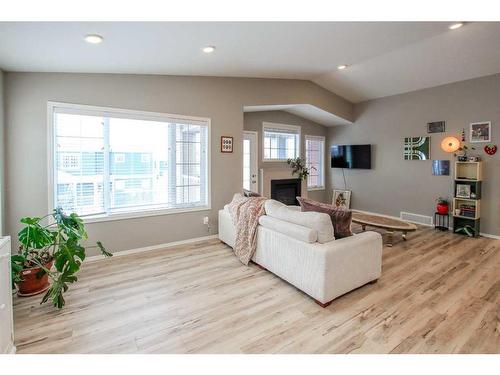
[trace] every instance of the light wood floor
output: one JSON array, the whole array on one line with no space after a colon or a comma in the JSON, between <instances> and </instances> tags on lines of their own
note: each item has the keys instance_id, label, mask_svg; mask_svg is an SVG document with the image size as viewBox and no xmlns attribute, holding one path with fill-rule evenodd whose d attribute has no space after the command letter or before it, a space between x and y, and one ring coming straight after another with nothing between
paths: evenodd
<instances>
[{"instance_id":1,"label":"light wood floor","mask_svg":"<svg viewBox=\"0 0 500 375\"><path fill-rule=\"evenodd\" d=\"M500 353L500 241L485 238L473 239L425 228L409 235L407 243L396 237L394 247L384 249L382 276L377 284L365 286L337 299L326 309L319 307L309 297L272 274L253 265L245 267L231 254L231 249L217 240L84 264L78 281L67 294L67 306L59 312L49 305L39 306L40 297L15 298L15 322L16 342L19 353L438 353Z\"/></svg>"}]
</instances>

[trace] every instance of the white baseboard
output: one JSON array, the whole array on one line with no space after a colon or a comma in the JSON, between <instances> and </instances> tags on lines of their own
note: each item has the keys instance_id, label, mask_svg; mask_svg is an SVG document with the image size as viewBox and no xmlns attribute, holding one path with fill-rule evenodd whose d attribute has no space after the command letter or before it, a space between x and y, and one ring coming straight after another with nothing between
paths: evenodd
<instances>
[{"instance_id":1,"label":"white baseboard","mask_svg":"<svg viewBox=\"0 0 500 375\"><path fill-rule=\"evenodd\" d=\"M377 215L385 217L390 218L401 220L401 218L389 215L382 214L374 212L367 211L363 210L355 209L355 211L358 211L363 213ZM496 235L480 232L480 236L481 236L494 239L500 239L500 235ZM420 223L416 223L423 226L427 226L432 227L432 225L427 225ZM453 227L448 228L453 232Z\"/></svg>"},{"instance_id":2,"label":"white baseboard","mask_svg":"<svg viewBox=\"0 0 500 375\"><path fill-rule=\"evenodd\" d=\"M496 235L485 233L480 232L480 236L487 237L487 238L491 238L500 240L500 236L498 235Z\"/></svg>"},{"instance_id":3,"label":"white baseboard","mask_svg":"<svg viewBox=\"0 0 500 375\"><path fill-rule=\"evenodd\" d=\"M177 241L144 247L120 251L113 253L113 258L115 257L134 254L139 253L156 250L162 249L169 248L176 246L198 242L204 241L216 238L218 238L217 234L213 235L205 236L185 240ZM85 258L85 262L89 262L102 260L107 258L102 255L96 255Z\"/></svg>"}]
</instances>

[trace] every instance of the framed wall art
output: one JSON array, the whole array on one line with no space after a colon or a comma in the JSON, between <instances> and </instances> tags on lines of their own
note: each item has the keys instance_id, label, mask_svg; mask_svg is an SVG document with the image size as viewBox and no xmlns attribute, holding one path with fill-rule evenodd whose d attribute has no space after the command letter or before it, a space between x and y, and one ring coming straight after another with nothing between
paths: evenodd
<instances>
[{"instance_id":1,"label":"framed wall art","mask_svg":"<svg viewBox=\"0 0 500 375\"><path fill-rule=\"evenodd\" d=\"M221 153L232 153L233 151L233 137L229 136L221 136Z\"/></svg>"},{"instance_id":2,"label":"framed wall art","mask_svg":"<svg viewBox=\"0 0 500 375\"><path fill-rule=\"evenodd\" d=\"M471 123L470 126L470 142L472 143L483 142L491 142L491 122L489 121L487 122L483 122Z\"/></svg>"}]
</instances>

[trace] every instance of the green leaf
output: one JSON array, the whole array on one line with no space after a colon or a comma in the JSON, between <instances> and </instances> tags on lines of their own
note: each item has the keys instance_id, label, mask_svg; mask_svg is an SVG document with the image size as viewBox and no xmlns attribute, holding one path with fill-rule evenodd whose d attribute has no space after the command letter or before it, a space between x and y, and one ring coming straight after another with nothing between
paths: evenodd
<instances>
[{"instance_id":1,"label":"green leaf","mask_svg":"<svg viewBox=\"0 0 500 375\"><path fill-rule=\"evenodd\" d=\"M97 245L101 252L105 257L112 257L113 255L113 254L107 251L104 247L100 241L97 241Z\"/></svg>"}]
</instances>

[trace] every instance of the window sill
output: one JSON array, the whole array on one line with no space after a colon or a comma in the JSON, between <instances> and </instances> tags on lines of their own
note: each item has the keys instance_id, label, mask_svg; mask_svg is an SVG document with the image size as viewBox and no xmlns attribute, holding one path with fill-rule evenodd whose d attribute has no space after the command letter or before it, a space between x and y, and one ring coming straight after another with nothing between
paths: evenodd
<instances>
[{"instance_id":1,"label":"window sill","mask_svg":"<svg viewBox=\"0 0 500 375\"><path fill-rule=\"evenodd\" d=\"M207 206L202 206L189 208L169 209L148 210L142 211L131 212L110 214L111 215L103 215L81 216L85 224L113 221L144 218L149 217L184 213L204 211L211 210L211 206L209 205Z\"/></svg>"},{"instance_id":2,"label":"window sill","mask_svg":"<svg viewBox=\"0 0 500 375\"><path fill-rule=\"evenodd\" d=\"M315 187L307 188L307 191L318 191L325 190L325 189L324 185L323 187Z\"/></svg>"},{"instance_id":3,"label":"window sill","mask_svg":"<svg viewBox=\"0 0 500 375\"><path fill-rule=\"evenodd\" d=\"M282 163L286 163L288 159L262 159L263 162L271 162Z\"/></svg>"}]
</instances>

